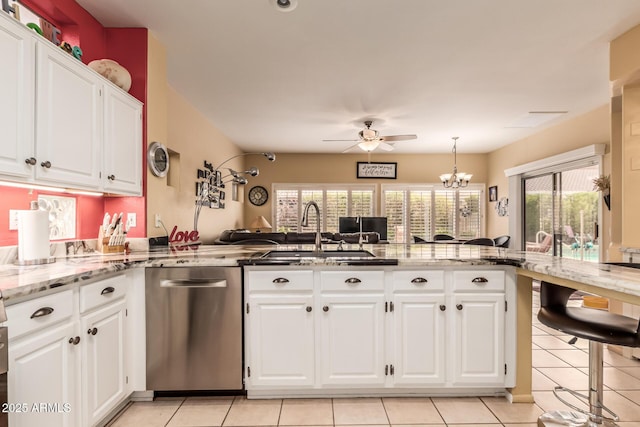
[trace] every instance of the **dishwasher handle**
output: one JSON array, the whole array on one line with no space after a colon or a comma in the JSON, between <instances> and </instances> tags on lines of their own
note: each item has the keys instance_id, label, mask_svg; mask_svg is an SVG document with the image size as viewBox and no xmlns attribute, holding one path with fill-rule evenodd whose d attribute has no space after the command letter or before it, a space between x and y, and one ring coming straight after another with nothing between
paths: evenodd
<instances>
[{"instance_id":1,"label":"dishwasher handle","mask_svg":"<svg viewBox=\"0 0 640 427\"><path fill-rule=\"evenodd\" d=\"M183 288L227 288L227 279L171 279L169 280L160 280L160 287Z\"/></svg>"}]
</instances>

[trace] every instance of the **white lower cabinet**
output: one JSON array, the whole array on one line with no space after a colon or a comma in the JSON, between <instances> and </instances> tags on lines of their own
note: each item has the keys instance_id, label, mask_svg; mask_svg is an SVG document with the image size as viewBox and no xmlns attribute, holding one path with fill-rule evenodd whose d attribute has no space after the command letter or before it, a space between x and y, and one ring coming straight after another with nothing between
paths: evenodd
<instances>
[{"instance_id":1,"label":"white lower cabinet","mask_svg":"<svg viewBox=\"0 0 640 427\"><path fill-rule=\"evenodd\" d=\"M314 344L313 295L284 294L258 296L250 295L249 300L250 312L246 314L249 321L248 328L251 356L247 363L250 370L248 378L253 386L266 386L270 385L287 386L313 386L315 377L314 373L315 359Z\"/></svg>"},{"instance_id":2,"label":"white lower cabinet","mask_svg":"<svg viewBox=\"0 0 640 427\"><path fill-rule=\"evenodd\" d=\"M320 382L327 385L383 385L385 380L384 369L384 301L383 295L351 295L341 295L321 296L320 301L322 306L319 323L321 336L320 356L322 377Z\"/></svg>"},{"instance_id":3,"label":"white lower cabinet","mask_svg":"<svg viewBox=\"0 0 640 427\"><path fill-rule=\"evenodd\" d=\"M265 266L245 267L245 297L248 301L245 322L245 358L247 365L246 387L249 395L264 396L290 395L297 390L299 395L347 394L428 393L432 390L453 395L467 395L467 390L495 393L515 385L513 373L506 375L507 364L515 364L515 328L508 325L515 324L515 270L510 267L490 267L485 270L448 267L435 269L404 269L400 267L307 267L309 271L300 272L293 266L276 270ZM514 306L507 310L507 301Z\"/></svg>"},{"instance_id":4,"label":"white lower cabinet","mask_svg":"<svg viewBox=\"0 0 640 427\"><path fill-rule=\"evenodd\" d=\"M446 380L445 375L445 336L446 308L444 294L402 294L394 296L393 317L393 356L392 360L394 384L414 386L425 385L444 385Z\"/></svg>"},{"instance_id":5,"label":"white lower cabinet","mask_svg":"<svg viewBox=\"0 0 640 427\"><path fill-rule=\"evenodd\" d=\"M453 325L454 337L451 342L454 365L454 374L453 385L497 385L504 384L505 372L504 338L505 298L504 294L457 294L452 301L455 308Z\"/></svg>"},{"instance_id":6,"label":"white lower cabinet","mask_svg":"<svg viewBox=\"0 0 640 427\"><path fill-rule=\"evenodd\" d=\"M60 427L74 427L80 425L79 378L78 364L80 360L80 351L76 325L68 320L62 323L28 335L18 342L9 344L8 401L15 405L9 412L9 425L13 427L30 427L37 426Z\"/></svg>"},{"instance_id":7,"label":"white lower cabinet","mask_svg":"<svg viewBox=\"0 0 640 427\"><path fill-rule=\"evenodd\" d=\"M83 406L85 419L83 425L94 425L104 417L126 395L125 380L125 351L124 347L125 339L125 313L126 307L124 299L122 299L81 317L81 329L84 333L84 344L82 348L83 364L82 387Z\"/></svg>"},{"instance_id":8,"label":"white lower cabinet","mask_svg":"<svg viewBox=\"0 0 640 427\"><path fill-rule=\"evenodd\" d=\"M131 281L128 275L122 274L87 285L8 306L7 311L9 338L8 394L12 403L26 405L23 412L10 411L9 422L11 426L69 426L95 426L121 403L131 391L126 382L126 344L127 317L126 294Z\"/></svg>"}]
</instances>

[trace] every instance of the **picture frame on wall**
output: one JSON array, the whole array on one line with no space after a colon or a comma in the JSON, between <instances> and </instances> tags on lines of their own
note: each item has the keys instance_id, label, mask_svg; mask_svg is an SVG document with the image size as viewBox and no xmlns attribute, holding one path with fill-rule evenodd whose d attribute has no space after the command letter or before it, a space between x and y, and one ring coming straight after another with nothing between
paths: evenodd
<instances>
[{"instance_id":1,"label":"picture frame on wall","mask_svg":"<svg viewBox=\"0 0 640 427\"><path fill-rule=\"evenodd\" d=\"M397 179L397 162L357 162L357 179Z\"/></svg>"},{"instance_id":2,"label":"picture frame on wall","mask_svg":"<svg viewBox=\"0 0 640 427\"><path fill-rule=\"evenodd\" d=\"M496 186L493 186L489 187L489 200L490 202L494 202L498 200L498 187Z\"/></svg>"}]
</instances>

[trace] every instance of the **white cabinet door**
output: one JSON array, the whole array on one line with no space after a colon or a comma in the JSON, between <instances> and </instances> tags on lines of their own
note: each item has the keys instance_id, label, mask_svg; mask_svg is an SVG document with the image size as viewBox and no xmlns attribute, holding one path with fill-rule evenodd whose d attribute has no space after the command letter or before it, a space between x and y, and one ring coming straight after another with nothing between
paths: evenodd
<instances>
[{"instance_id":1,"label":"white cabinet door","mask_svg":"<svg viewBox=\"0 0 640 427\"><path fill-rule=\"evenodd\" d=\"M142 104L121 90L105 85L104 144L103 154L104 158L103 176L102 178L104 191L112 193L142 195Z\"/></svg>"},{"instance_id":2,"label":"white cabinet door","mask_svg":"<svg viewBox=\"0 0 640 427\"><path fill-rule=\"evenodd\" d=\"M251 370L247 374L247 388L254 386L310 386L314 384L314 371L315 361L314 344L313 299L312 295L280 294L249 296L249 313L245 313L248 336L246 365Z\"/></svg>"},{"instance_id":3,"label":"white cabinet door","mask_svg":"<svg viewBox=\"0 0 640 427\"><path fill-rule=\"evenodd\" d=\"M393 384L398 385L409 385L414 386L444 384L446 380L445 357L445 333L446 307L444 294L398 294L394 296L393 313L393 356L392 360L393 370Z\"/></svg>"},{"instance_id":4,"label":"white cabinet door","mask_svg":"<svg viewBox=\"0 0 640 427\"><path fill-rule=\"evenodd\" d=\"M504 356L504 333L505 299L504 294L466 294L456 294L453 298L454 304L451 308L453 312L453 330L455 334L451 349L451 357L454 362L453 385L467 385L490 386L504 384L505 373Z\"/></svg>"},{"instance_id":5,"label":"white cabinet door","mask_svg":"<svg viewBox=\"0 0 640 427\"><path fill-rule=\"evenodd\" d=\"M318 313L321 332L321 367L323 384L383 385L385 380L384 367L384 306L383 295L353 294L322 295L320 299L322 311Z\"/></svg>"},{"instance_id":6,"label":"white cabinet door","mask_svg":"<svg viewBox=\"0 0 640 427\"><path fill-rule=\"evenodd\" d=\"M9 352L8 388L10 392L10 402L26 404L27 413L9 412L9 424L13 427L28 427L39 426L56 427L60 426L73 427L80 425L81 408L78 397L78 390L80 353L80 345L73 343L81 343L82 338L73 339L78 336L73 322L66 322L11 343Z\"/></svg>"},{"instance_id":7,"label":"white cabinet door","mask_svg":"<svg viewBox=\"0 0 640 427\"><path fill-rule=\"evenodd\" d=\"M67 54L55 46L40 42L37 47L37 64L36 115L37 119L36 132L36 179L59 185L71 186L75 188L98 189L101 184L100 174L101 166L102 126L103 116L101 92L103 84L98 76L79 61L71 61Z\"/></svg>"},{"instance_id":8,"label":"white cabinet door","mask_svg":"<svg viewBox=\"0 0 640 427\"><path fill-rule=\"evenodd\" d=\"M83 341L83 373L82 380L84 419L83 425L94 425L112 409L126 395L125 383L124 347L125 302L120 300L82 317L81 324Z\"/></svg>"},{"instance_id":9,"label":"white cabinet door","mask_svg":"<svg viewBox=\"0 0 640 427\"><path fill-rule=\"evenodd\" d=\"M22 26L3 14L0 20L0 57L2 61L0 68L0 128L2 132L0 139L0 175L6 175L12 178L21 178L26 179L33 176L33 166L27 162L34 156L34 89L35 83L34 72L35 42L33 34L29 34Z\"/></svg>"}]
</instances>

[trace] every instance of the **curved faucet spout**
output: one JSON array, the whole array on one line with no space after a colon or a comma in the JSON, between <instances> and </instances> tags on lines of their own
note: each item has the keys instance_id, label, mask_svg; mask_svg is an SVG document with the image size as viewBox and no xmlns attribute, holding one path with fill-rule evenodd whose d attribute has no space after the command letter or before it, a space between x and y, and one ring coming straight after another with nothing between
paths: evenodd
<instances>
[{"instance_id":1,"label":"curved faucet spout","mask_svg":"<svg viewBox=\"0 0 640 427\"><path fill-rule=\"evenodd\" d=\"M307 227L308 223L309 209L314 206L317 218L316 225L315 250L318 252L322 251L321 240L321 233L320 229L321 217L320 210L318 204L314 201L310 201L305 205L302 217L301 224L302 227Z\"/></svg>"}]
</instances>

